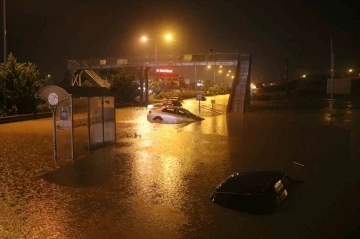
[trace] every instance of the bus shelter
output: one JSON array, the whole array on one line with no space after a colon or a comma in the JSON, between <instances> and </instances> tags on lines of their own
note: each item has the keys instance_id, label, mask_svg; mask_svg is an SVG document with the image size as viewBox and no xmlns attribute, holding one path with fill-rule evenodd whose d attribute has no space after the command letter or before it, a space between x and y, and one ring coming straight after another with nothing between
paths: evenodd
<instances>
[{"instance_id":1,"label":"bus shelter","mask_svg":"<svg viewBox=\"0 0 360 239\"><path fill-rule=\"evenodd\" d=\"M40 90L35 97L45 100L50 106L52 111L53 141L54 158L74 158L89 152L93 149L99 146L116 141L116 130L115 101L113 93L109 89L102 87L66 86L48 85Z\"/></svg>"}]
</instances>

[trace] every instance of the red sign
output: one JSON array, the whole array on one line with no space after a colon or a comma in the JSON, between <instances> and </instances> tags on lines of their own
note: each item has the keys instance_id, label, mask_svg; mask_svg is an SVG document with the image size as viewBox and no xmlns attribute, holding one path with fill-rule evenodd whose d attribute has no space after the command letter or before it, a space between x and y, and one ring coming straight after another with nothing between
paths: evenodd
<instances>
[{"instance_id":1,"label":"red sign","mask_svg":"<svg viewBox=\"0 0 360 239\"><path fill-rule=\"evenodd\" d=\"M174 71L171 69L156 69L156 72L161 73L171 73Z\"/></svg>"}]
</instances>

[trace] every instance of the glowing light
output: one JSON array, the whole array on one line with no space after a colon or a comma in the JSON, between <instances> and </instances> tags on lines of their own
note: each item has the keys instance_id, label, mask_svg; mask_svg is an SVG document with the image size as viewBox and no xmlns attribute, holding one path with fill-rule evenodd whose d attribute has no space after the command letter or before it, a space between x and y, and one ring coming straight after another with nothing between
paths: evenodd
<instances>
[{"instance_id":1,"label":"glowing light","mask_svg":"<svg viewBox=\"0 0 360 239\"><path fill-rule=\"evenodd\" d=\"M211 67L211 65L207 65L207 68L210 69Z\"/></svg>"},{"instance_id":2,"label":"glowing light","mask_svg":"<svg viewBox=\"0 0 360 239\"><path fill-rule=\"evenodd\" d=\"M141 39L141 41L145 42L149 39L145 36L142 36Z\"/></svg>"},{"instance_id":3,"label":"glowing light","mask_svg":"<svg viewBox=\"0 0 360 239\"><path fill-rule=\"evenodd\" d=\"M252 89L256 89L257 88L255 84L253 83L251 83L250 88Z\"/></svg>"},{"instance_id":4,"label":"glowing light","mask_svg":"<svg viewBox=\"0 0 360 239\"><path fill-rule=\"evenodd\" d=\"M222 70L219 70L219 73L222 73Z\"/></svg>"},{"instance_id":5,"label":"glowing light","mask_svg":"<svg viewBox=\"0 0 360 239\"><path fill-rule=\"evenodd\" d=\"M353 72L353 69L349 69L348 72L351 72L349 73Z\"/></svg>"},{"instance_id":6,"label":"glowing light","mask_svg":"<svg viewBox=\"0 0 360 239\"><path fill-rule=\"evenodd\" d=\"M304 74L303 73L302 78L306 78L306 74Z\"/></svg>"},{"instance_id":7,"label":"glowing light","mask_svg":"<svg viewBox=\"0 0 360 239\"><path fill-rule=\"evenodd\" d=\"M220 68L222 68L222 65L220 65Z\"/></svg>"},{"instance_id":8,"label":"glowing light","mask_svg":"<svg viewBox=\"0 0 360 239\"><path fill-rule=\"evenodd\" d=\"M172 40L172 35L170 34L168 34L165 36L166 40L170 40L168 41Z\"/></svg>"},{"instance_id":9,"label":"glowing light","mask_svg":"<svg viewBox=\"0 0 360 239\"><path fill-rule=\"evenodd\" d=\"M171 73L174 71L171 69L156 69L156 72L163 73Z\"/></svg>"}]
</instances>

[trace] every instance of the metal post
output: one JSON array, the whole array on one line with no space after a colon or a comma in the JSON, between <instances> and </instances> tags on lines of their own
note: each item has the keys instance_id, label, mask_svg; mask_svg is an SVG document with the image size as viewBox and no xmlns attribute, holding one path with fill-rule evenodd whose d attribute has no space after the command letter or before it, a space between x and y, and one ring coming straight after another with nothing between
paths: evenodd
<instances>
[{"instance_id":1,"label":"metal post","mask_svg":"<svg viewBox=\"0 0 360 239\"><path fill-rule=\"evenodd\" d=\"M149 69L151 68L147 67L145 69L145 102L147 105L148 101L148 84L149 78L148 73L149 75Z\"/></svg>"},{"instance_id":2,"label":"metal post","mask_svg":"<svg viewBox=\"0 0 360 239\"><path fill-rule=\"evenodd\" d=\"M90 117L90 99L88 96L87 100L88 99L87 105L88 117L88 152L90 152L91 143L90 140L91 137L90 132L90 126L91 128L90 122L91 124Z\"/></svg>"},{"instance_id":3,"label":"metal post","mask_svg":"<svg viewBox=\"0 0 360 239\"><path fill-rule=\"evenodd\" d=\"M116 144L116 109L114 106L114 140Z\"/></svg>"},{"instance_id":4,"label":"metal post","mask_svg":"<svg viewBox=\"0 0 360 239\"><path fill-rule=\"evenodd\" d=\"M4 62L6 62L7 55L6 42L6 0L3 0L3 34L4 50L4 56L3 54L4 58Z\"/></svg>"},{"instance_id":5,"label":"metal post","mask_svg":"<svg viewBox=\"0 0 360 239\"><path fill-rule=\"evenodd\" d=\"M157 61L157 41L155 41L155 64Z\"/></svg>"},{"instance_id":6,"label":"metal post","mask_svg":"<svg viewBox=\"0 0 360 239\"><path fill-rule=\"evenodd\" d=\"M3 0L3 36L4 48L3 57L4 63L5 63L7 59L6 44L6 2L7 1ZM4 78L3 84L3 88L4 106L4 110L6 110L6 82Z\"/></svg>"},{"instance_id":7,"label":"metal post","mask_svg":"<svg viewBox=\"0 0 360 239\"><path fill-rule=\"evenodd\" d=\"M101 97L102 103L101 101L102 109L102 140L104 145L105 142L105 129L104 124L105 126L104 117L104 97Z\"/></svg>"},{"instance_id":8,"label":"metal post","mask_svg":"<svg viewBox=\"0 0 360 239\"><path fill-rule=\"evenodd\" d=\"M195 84L197 81L197 71L195 70L197 70L196 67L195 63L194 62L195 74Z\"/></svg>"},{"instance_id":9,"label":"metal post","mask_svg":"<svg viewBox=\"0 0 360 239\"><path fill-rule=\"evenodd\" d=\"M71 156L73 160L74 158L74 128L73 121L74 123L73 110L73 99L71 95L70 97L70 105L71 111L70 109L71 117Z\"/></svg>"},{"instance_id":10,"label":"metal post","mask_svg":"<svg viewBox=\"0 0 360 239\"><path fill-rule=\"evenodd\" d=\"M54 158L57 159L57 147L56 132L56 107L51 109L53 110L52 111L53 115L52 114L53 122L53 146L54 154Z\"/></svg>"},{"instance_id":11,"label":"metal post","mask_svg":"<svg viewBox=\"0 0 360 239\"><path fill-rule=\"evenodd\" d=\"M144 80L144 67L140 67L140 86L141 90L140 95L140 102L143 103L144 101L144 97L143 93L144 94L143 90Z\"/></svg>"},{"instance_id":12,"label":"metal post","mask_svg":"<svg viewBox=\"0 0 360 239\"><path fill-rule=\"evenodd\" d=\"M334 54L332 48L332 36L331 38L331 98L330 107L331 111L333 108L333 75L334 59Z\"/></svg>"}]
</instances>

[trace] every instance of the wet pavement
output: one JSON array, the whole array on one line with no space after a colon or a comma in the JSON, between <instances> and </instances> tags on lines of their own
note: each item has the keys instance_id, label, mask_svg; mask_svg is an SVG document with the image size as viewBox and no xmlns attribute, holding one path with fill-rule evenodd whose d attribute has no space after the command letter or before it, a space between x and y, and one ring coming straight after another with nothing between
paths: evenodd
<instances>
[{"instance_id":1,"label":"wet pavement","mask_svg":"<svg viewBox=\"0 0 360 239\"><path fill-rule=\"evenodd\" d=\"M326 109L307 110L275 109L268 110L256 109L256 101L251 111L243 115L233 113L225 114L228 95L208 97L199 110L197 100L184 100L184 107L201 116L206 120L189 124L162 124L150 123L146 120L147 108L139 107L117 109L117 144L96 150L89 155L82 155L75 161L63 158L57 163L52 157L52 129L51 118L0 125L0 238L207 238L348 238L359 225L360 217L359 193L360 175L357 171L360 165L360 151L358 147L360 139L360 111L348 108L337 109L331 116ZM209 198L215 187L232 172L271 169L286 171L291 176L304 182L288 198L276 213L264 216L242 213L213 204ZM214 106L209 102L215 98ZM210 111L213 107L217 112Z\"/></svg>"}]
</instances>

